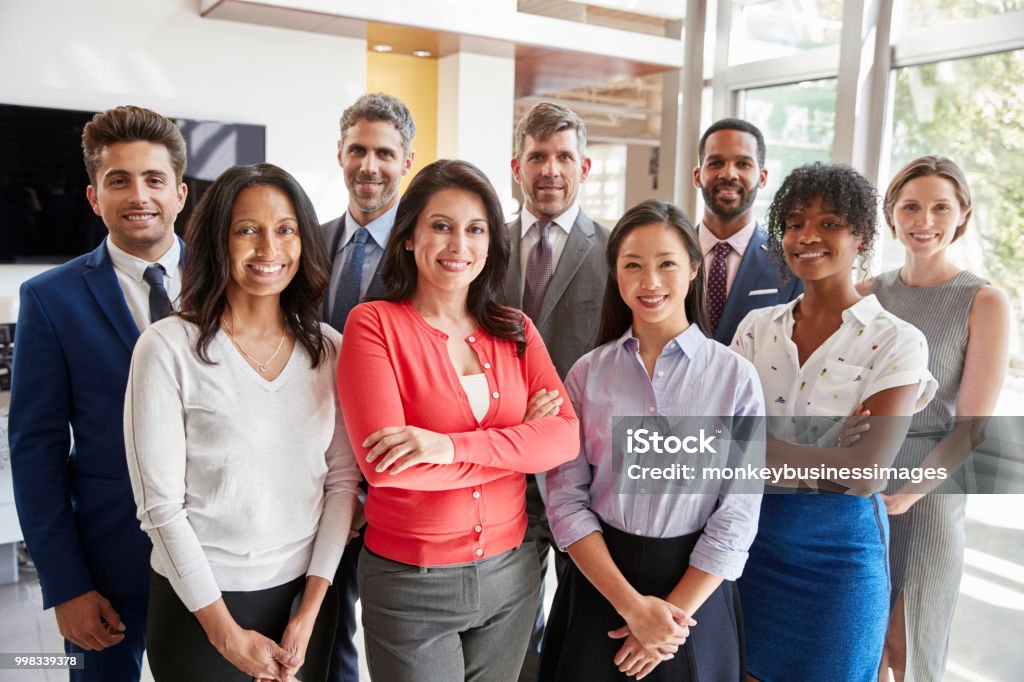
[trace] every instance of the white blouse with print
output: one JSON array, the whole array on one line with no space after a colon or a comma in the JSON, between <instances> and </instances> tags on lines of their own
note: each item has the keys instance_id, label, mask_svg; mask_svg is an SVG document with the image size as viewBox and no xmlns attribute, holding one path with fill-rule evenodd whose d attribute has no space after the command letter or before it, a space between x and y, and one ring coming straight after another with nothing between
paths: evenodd
<instances>
[{"instance_id":1,"label":"white blouse with print","mask_svg":"<svg viewBox=\"0 0 1024 682\"><path fill-rule=\"evenodd\" d=\"M793 311L803 296L789 303L751 311L739 325L731 347L755 365L763 386L768 417L824 417L836 423L853 413L864 400L883 390L908 385L917 385L916 411L924 408L934 395L938 383L927 370L928 352L926 338L917 328L885 311L871 294L842 312L842 325L800 365L797 347L792 338L794 323ZM793 420L788 433L780 433L779 428L785 420L769 419L769 431L790 442L821 442L825 434L820 420Z\"/></svg>"}]
</instances>

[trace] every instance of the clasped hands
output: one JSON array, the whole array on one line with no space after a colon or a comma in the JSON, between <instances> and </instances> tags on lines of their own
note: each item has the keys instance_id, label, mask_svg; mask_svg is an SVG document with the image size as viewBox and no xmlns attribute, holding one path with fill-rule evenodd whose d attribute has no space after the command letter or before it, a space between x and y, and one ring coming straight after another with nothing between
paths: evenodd
<instances>
[{"instance_id":1,"label":"clasped hands","mask_svg":"<svg viewBox=\"0 0 1024 682\"><path fill-rule=\"evenodd\" d=\"M375 469L378 473L387 472L394 476L417 464L450 464L454 462L455 451L454 444L450 436L414 426L406 425L387 427L377 430L365 439L361 446L370 449L365 458L367 463L377 462ZM557 390L549 392L542 388L530 397L523 417L524 422L551 416L556 416L563 401Z\"/></svg>"},{"instance_id":2,"label":"clasped hands","mask_svg":"<svg viewBox=\"0 0 1024 682\"><path fill-rule=\"evenodd\" d=\"M626 625L609 632L608 636L614 639L625 639L624 643L613 659L620 672L639 680L647 676L662 661L672 659L678 648L684 644L689 634L689 627L696 625L696 621L681 608L665 600L652 596L642 596L631 609L621 614L626 621Z\"/></svg>"},{"instance_id":3,"label":"clasped hands","mask_svg":"<svg viewBox=\"0 0 1024 682\"><path fill-rule=\"evenodd\" d=\"M303 663L312 625L298 621L294 618L288 624L280 644L254 630L249 630L236 626L221 640L213 643L217 649L230 663L243 672L252 676L255 682L297 682L296 675Z\"/></svg>"}]
</instances>

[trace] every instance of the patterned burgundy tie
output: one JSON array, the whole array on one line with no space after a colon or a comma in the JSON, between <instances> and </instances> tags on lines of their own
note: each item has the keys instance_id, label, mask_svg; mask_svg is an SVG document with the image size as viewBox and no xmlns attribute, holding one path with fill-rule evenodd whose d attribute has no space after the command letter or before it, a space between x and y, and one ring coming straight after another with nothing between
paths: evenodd
<instances>
[{"instance_id":1,"label":"patterned burgundy tie","mask_svg":"<svg viewBox=\"0 0 1024 682\"><path fill-rule=\"evenodd\" d=\"M713 247L714 255L708 277L708 288L707 292L709 331L711 336L715 335L725 306L727 295L727 258L732 249L728 242L720 241Z\"/></svg>"},{"instance_id":2,"label":"patterned burgundy tie","mask_svg":"<svg viewBox=\"0 0 1024 682\"><path fill-rule=\"evenodd\" d=\"M544 297L553 272L552 249L549 236L552 221L537 221L533 226L538 234L538 240L530 252L527 263L523 301L523 310L536 324L540 313Z\"/></svg>"}]
</instances>

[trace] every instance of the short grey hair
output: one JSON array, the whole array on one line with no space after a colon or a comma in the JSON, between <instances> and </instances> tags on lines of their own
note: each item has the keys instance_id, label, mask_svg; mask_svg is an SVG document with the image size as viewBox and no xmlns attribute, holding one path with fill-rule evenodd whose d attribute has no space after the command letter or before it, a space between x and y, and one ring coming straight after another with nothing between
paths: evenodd
<instances>
[{"instance_id":1,"label":"short grey hair","mask_svg":"<svg viewBox=\"0 0 1024 682\"><path fill-rule=\"evenodd\" d=\"M577 133L579 154L581 158L585 156L586 140L586 127L580 116L567 107L557 104L546 102L542 102L533 106L519 122L515 129L514 154L515 158L520 158L524 150L526 135L538 140L543 140L564 130L573 129Z\"/></svg>"},{"instance_id":2,"label":"short grey hair","mask_svg":"<svg viewBox=\"0 0 1024 682\"><path fill-rule=\"evenodd\" d=\"M340 120L340 133L343 140L346 131L354 125L358 120L363 119L371 122L380 121L389 121L396 127L400 134L404 154L408 157L416 130L415 123L409 110L403 102L396 97L380 92L363 95L344 111Z\"/></svg>"}]
</instances>

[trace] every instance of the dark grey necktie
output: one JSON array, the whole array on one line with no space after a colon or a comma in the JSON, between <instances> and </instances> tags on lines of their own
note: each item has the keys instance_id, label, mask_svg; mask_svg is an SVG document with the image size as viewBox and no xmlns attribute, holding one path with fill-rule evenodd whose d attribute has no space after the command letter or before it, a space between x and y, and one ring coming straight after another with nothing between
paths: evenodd
<instances>
[{"instance_id":1,"label":"dark grey necktie","mask_svg":"<svg viewBox=\"0 0 1024 682\"><path fill-rule=\"evenodd\" d=\"M523 310L536 324L540 313L545 294L553 272L553 264L552 247L549 235L550 229L553 223L549 221L538 221L533 226L538 234L538 241L530 251L527 262L523 300Z\"/></svg>"},{"instance_id":2,"label":"dark grey necktie","mask_svg":"<svg viewBox=\"0 0 1024 682\"><path fill-rule=\"evenodd\" d=\"M171 314L172 308L168 293L164 284L165 269L159 264L152 264L146 268L143 274L143 279L150 285L149 298L150 322L152 323L164 318Z\"/></svg>"}]
</instances>

